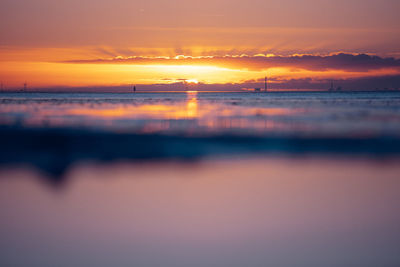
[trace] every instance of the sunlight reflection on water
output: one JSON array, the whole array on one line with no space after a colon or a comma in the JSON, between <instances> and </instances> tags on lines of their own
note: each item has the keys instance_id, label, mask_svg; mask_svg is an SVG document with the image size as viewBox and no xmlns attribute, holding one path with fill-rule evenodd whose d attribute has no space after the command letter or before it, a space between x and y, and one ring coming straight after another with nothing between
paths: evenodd
<instances>
[{"instance_id":1,"label":"sunlight reflection on water","mask_svg":"<svg viewBox=\"0 0 400 267\"><path fill-rule=\"evenodd\" d=\"M186 93L167 93L119 94L67 94L63 95L51 94L7 94L1 98L0 117L0 124L42 127L82 127L104 129L112 131L124 131L142 133L172 132L195 133L199 134L224 132L235 133L272 134L342 135L351 136L378 135L400 135L400 98L398 94L368 93L353 95L349 93L338 93L334 94L309 92L305 93L275 93L263 94L241 93L206 93L191 91Z\"/></svg>"},{"instance_id":2,"label":"sunlight reflection on water","mask_svg":"<svg viewBox=\"0 0 400 267\"><path fill-rule=\"evenodd\" d=\"M400 183L399 178L400 94L366 93L275 93L261 94L188 92L182 93L117 94L1 94L0 99L0 119L2 147L0 173L0 266L196 266L203 267L210 266L351 267L400 266L400 216L398 210Z\"/></svg>"}]
</instances>

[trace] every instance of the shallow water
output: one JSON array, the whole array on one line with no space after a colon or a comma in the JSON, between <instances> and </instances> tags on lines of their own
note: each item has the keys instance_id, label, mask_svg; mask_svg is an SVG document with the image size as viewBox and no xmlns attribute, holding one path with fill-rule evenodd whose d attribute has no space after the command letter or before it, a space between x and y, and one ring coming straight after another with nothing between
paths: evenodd
<instances>
[{"instance_id":1,"label":"shallow water","mask_svg":"<svg viewBox=\"0 0 400 267\"><path fill-rule=\"evenodd\" d=\"M397 207L400 202L400 92L364 93L337 92L239 93L189 93L77 94L20 93L0 95L0 247L0 266L214 266L278 266L283 267L336 266L351 267L400 266L400 214Z\"/></svg>"},{"instance_id":2,"label":"shallow water","mask_svg":"<svg viewBox=\"0 0 400 267\"><path fill-rule=\"evenodd\" d=\"M0 94L0 125L17 125L27 127L79 127L103 129L110 131L142 133L178 133L199 135L220 133L251 134L264 136L272 135L349 136L400 136L400 92L283 92L261 93L214 93L188 92L186 93L147 93L125 94L64 94L36 93Z\"/></svg>"},{"instance_id":3,"label":"shallow water","mask_svg":"<svg viewBox=\"0 0 400 267\"><path fill-rule=\"evenodd\" d=\"M400 260L400 215L398 208L400 197L399 160L375 161L359 158L273 158L209 160L193 163L165 162L140 164L129 162L106 164L87 163L75 165L67 172L65 184L55 186L47 183L43 174L29 168L18 169L14 168L0 169L0 266L291 266L365 266L399 266Z\"/></svg>"}]
</instances>

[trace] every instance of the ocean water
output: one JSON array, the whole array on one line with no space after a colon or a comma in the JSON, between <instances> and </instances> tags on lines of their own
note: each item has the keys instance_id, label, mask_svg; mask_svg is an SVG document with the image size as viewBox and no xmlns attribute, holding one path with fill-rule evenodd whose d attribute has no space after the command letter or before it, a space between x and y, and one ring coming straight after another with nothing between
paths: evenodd
<instances>
[{"instance_id":1,"label":"ocean water","mask_svg":"<svg viewBox=\"0 0 400 267\"><path fill-rule=\"evenodd\" d=\"M0 99L0 266L279 266L284 267L335 266L400 266L400 214L397 207L400 199L400 92L285 92L263 93L212 93L200 92L154 93L131 94L1 93Z\"/></svg>"},{"instance_id":2,"label":"ocean water","mask_svg":"<svg viewBox=\"0 0 400 267\"><path fill-rule=\"evenodd\" d=\"M221 133L245 135L244 134L267 136L275 135L344 136L400 136L400 92L308 92L232 93L182 92L180 93L91 94L49 93L26 93L8 94L4 93L0 95L0 125L19 125L25 127L68 127L96 129L119 132L144 133L176 133L190 135L197 135Z\"/></svg>"}]
</instances>

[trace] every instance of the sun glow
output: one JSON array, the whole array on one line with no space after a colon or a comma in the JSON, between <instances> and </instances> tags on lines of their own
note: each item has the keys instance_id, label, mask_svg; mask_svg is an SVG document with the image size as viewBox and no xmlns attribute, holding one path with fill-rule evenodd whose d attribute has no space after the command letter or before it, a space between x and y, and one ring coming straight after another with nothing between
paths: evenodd
<instances>
[{"instance_id":1,"label":"sun glow","mask_svg":"<svg viewBox=\"0 0 400 267\"><path fill-rule=\"evenodd\" d=\"M197 84L200 82L198 80L194 79L186 79L185 82L189 84Z\"/></svg>"},{"instance_id":2,"label":"sun glow","mask_svg":"<svg viewBox=\"0 0 400 267\"><path fill-rule=\"evenodd\" d=\"M47 87L65 88L80 87L113 87L124 86L133 84L144 85L175 85L182 87L182 83L187 91L193 91L202 90L206 84L223 84L260 83L264 82L259 80L266 75L266 69L248 68L247 64L226 66L216 65L199 65L187 63L180 65L175 61L171 62L167 61L162 64L150 64L144 63L130 64L126 63L122 64L84 63L20 61L6 61L0 60L0 80L2 90L22 90L24 82L28 83L28 90L40 90ZM271 84L285 83L291 79L307 79L311 80L326 79L344 79L393 75L399 75L399 68L386 68L367 71L332 69L315 69L291 68L290 67L270 67L267 71ZM0 50L0 58L2 54Z\"/></svg>"}]
</instances>

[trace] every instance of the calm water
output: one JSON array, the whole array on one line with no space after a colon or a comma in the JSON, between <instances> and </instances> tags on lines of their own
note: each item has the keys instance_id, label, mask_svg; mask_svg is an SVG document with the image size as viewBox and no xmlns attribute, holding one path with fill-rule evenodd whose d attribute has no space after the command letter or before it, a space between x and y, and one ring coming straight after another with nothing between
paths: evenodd
<instances>
[{"instance_id":1,"label":"calm water","mask_svg":"<svg viewBox=\"0 0 400 267\"><path fill-rule=\"evenodd\" d=\"M40 127L82 127L141 133L175 133L198 134L222 132L243 134L244 133L267 135L271 134L347 136L377 135L382 136L400 136L400 92L360 92L356 93L346 92L308 92L298 93L294 92L258 93L205 93L189 92L187 93L147 93L125 94L51 94L47 93L17 94L0 94L0 124Z\"/></svg>"},{"instance_id":2,"label":"calm water","mask_svg":"<svg viewBox=\"0 0 400 267\"><path fill-rule=\"evenodd\" d=\"M398 207L400 200L400 92L372 93L271 93L265 94L243 93L188 93L83 94L0 94L0 266L262 266L303 267L315 266L350 267L400 266L400 215Z\"/></svg>"}]
</instances>

